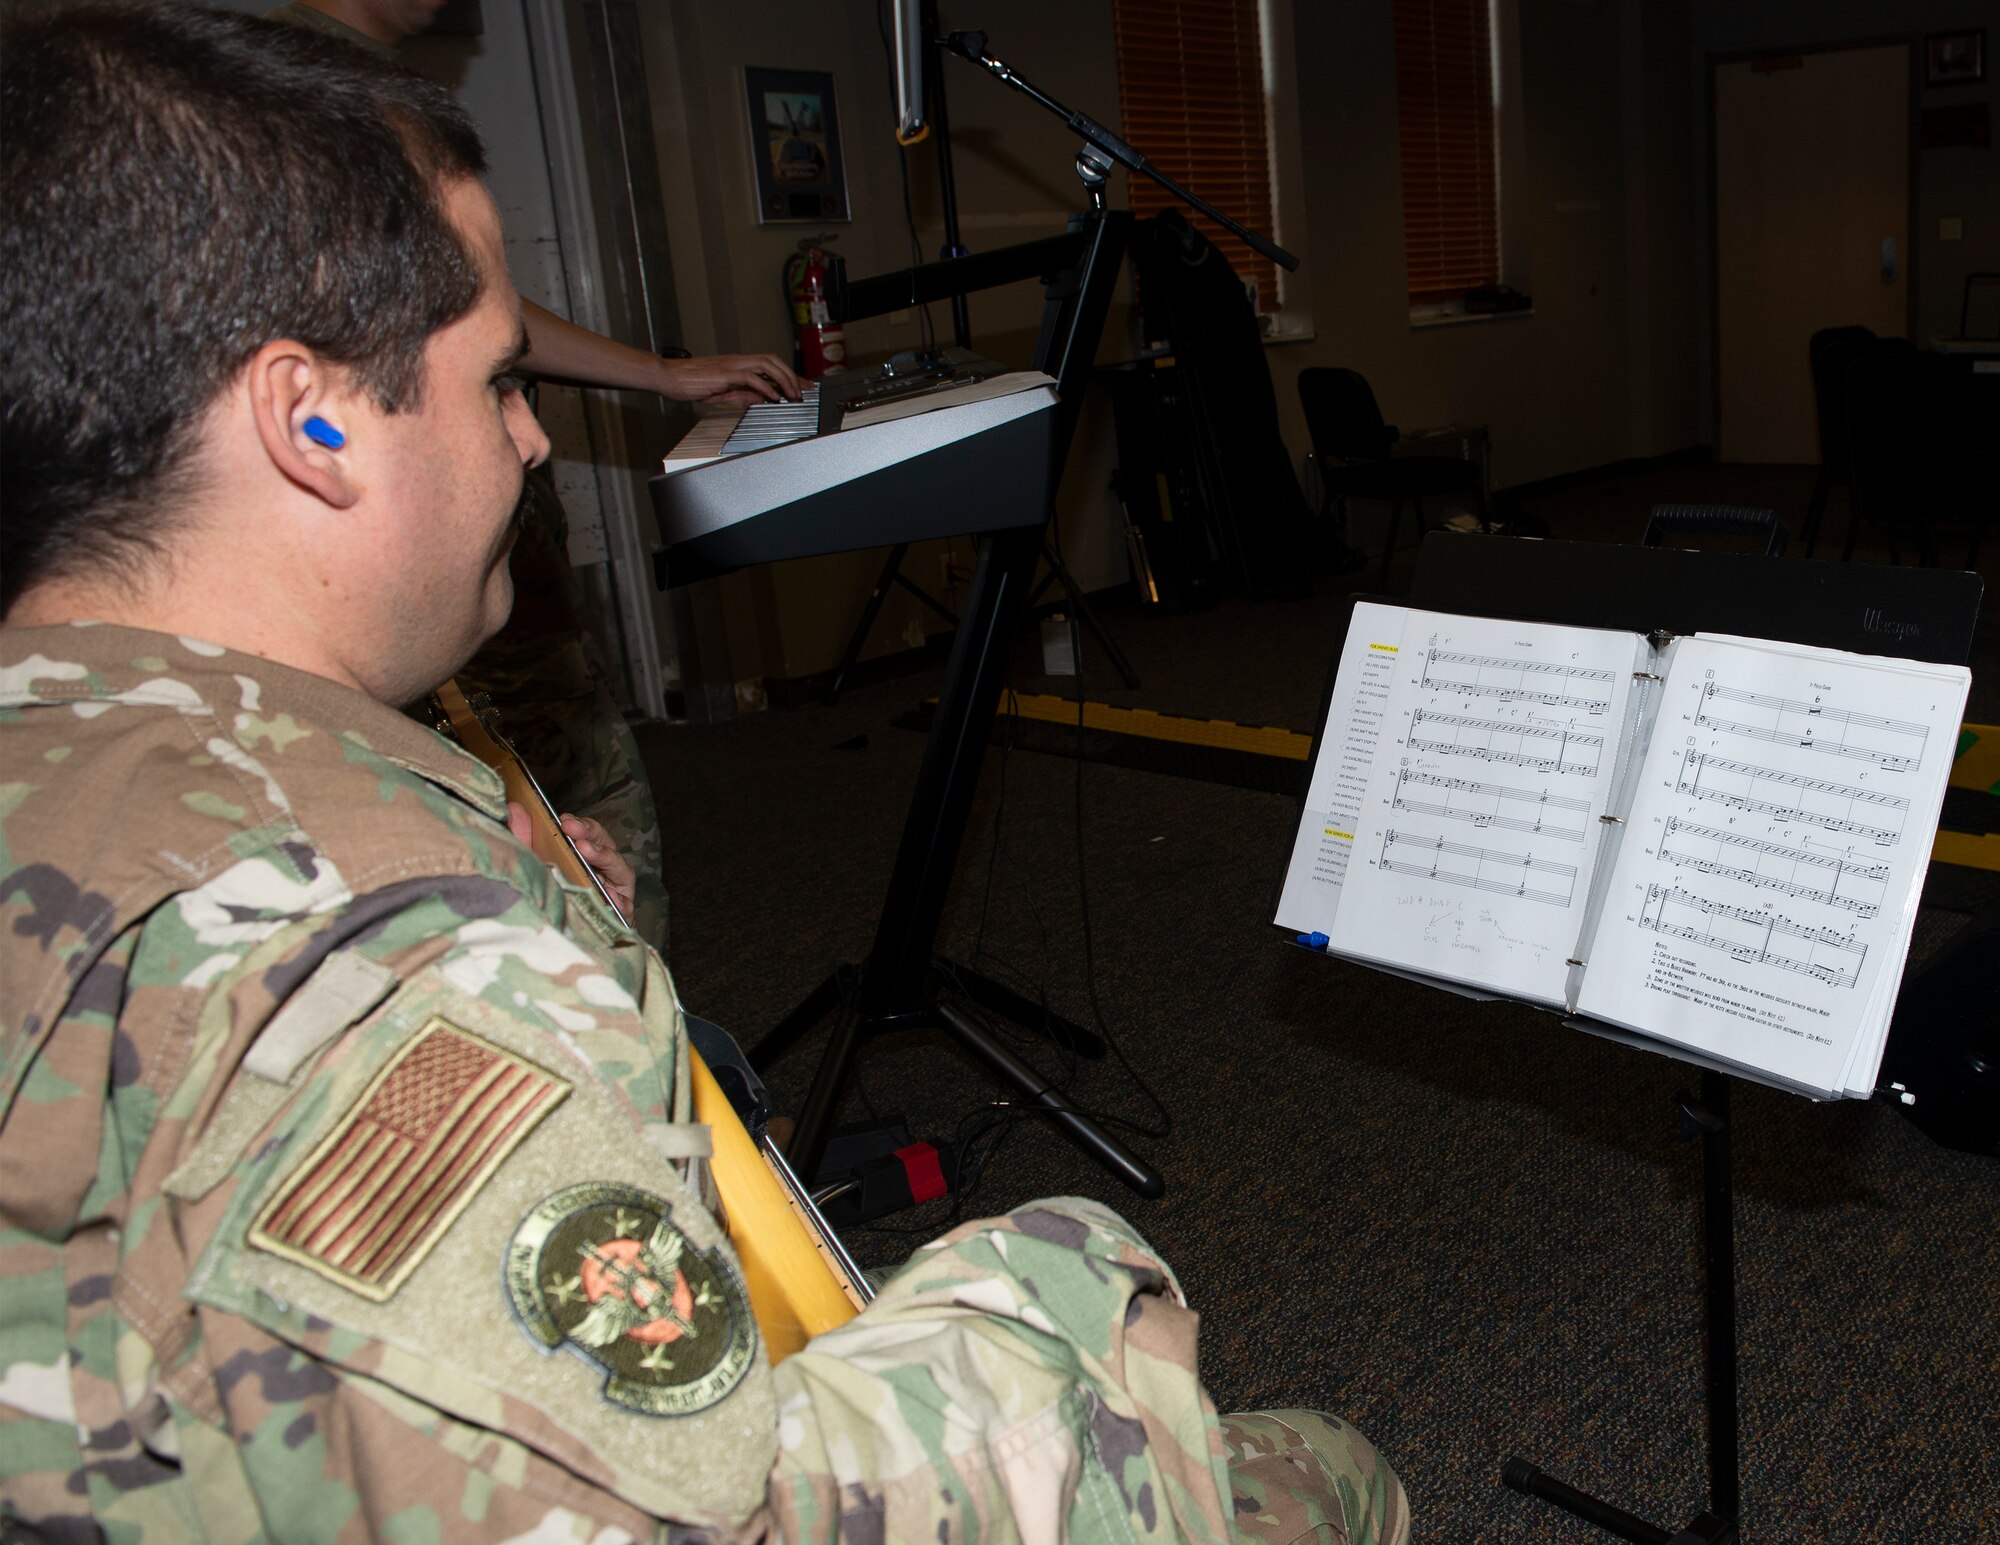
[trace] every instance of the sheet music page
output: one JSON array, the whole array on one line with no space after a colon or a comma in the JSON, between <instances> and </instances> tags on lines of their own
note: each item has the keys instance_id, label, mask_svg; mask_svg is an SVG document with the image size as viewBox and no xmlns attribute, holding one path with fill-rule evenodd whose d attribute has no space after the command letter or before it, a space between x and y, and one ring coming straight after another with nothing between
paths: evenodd
<instances>
[{"instance_id":1,"label":"sheet music page","mask_svg":"<svg viewBox=\"0 0 2000 1545\"><path fill-rule=\"evenodd\" d=\"M1353 830L1380 743L1383 718L1408 609L1360 601L1353 608L1346 640L1335 674L1335 685L1308 787L1303 816L1283 886L1275 923L1300 933L1331 932L1353 844Z\"/></svg>"},{"instance_id":2,"label":"sheet music page","mask_svg":"<svg viewBox=\"0 0 2000 1545\"><path fill-rule=\"evenodd\" d=\"M1969 687L1969 671L1763 641L1700 636L1678 644L1579 999L1579 1011L1773 1074L1817 1093L1871 1093Z\"/></svg>"},{"instance_id":3,"label":"sheet music page","mask_svg":"<svg viewBox=\"0 0 2000 1545\"><path fill-rule=\"evenodd\" d=\"M1648 654L1645 640L1633 634L1413 611L1408 614L1384 711L1383 738L1359 816L1331 944L1334 951L1560 1006L1589 895L1600 825L1609 803L1633 678Z\"/></svg>"}]
</instances>

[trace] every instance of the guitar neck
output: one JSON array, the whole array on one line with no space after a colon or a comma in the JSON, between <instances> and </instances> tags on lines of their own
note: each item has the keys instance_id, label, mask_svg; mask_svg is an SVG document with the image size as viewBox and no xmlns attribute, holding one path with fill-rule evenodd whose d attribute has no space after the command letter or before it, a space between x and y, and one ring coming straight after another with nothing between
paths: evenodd
<instances>
[{"instance_id":1,"label":"guitar neck","mask_svg":"<svg viewBox=\"0 0 2000 1545\"><path fill-rule=\"evenodd\" d=\"M631 923L595 870L589 865L561 825L560 816L525 762L454 681L446 681L434 695L460 744L501 776L508 800L526 810L531 830L530 848L574 885L593 890L622 922Z\"/></svg>"}]
</instances>

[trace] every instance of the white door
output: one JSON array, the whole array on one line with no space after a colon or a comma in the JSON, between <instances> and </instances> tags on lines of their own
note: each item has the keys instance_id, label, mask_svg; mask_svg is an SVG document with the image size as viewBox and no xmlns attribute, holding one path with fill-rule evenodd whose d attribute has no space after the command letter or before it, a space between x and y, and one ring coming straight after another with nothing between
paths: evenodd
<instances>
[{"instance_id":1,"label":"white door","mask_svg":"<svg viewBox=\"0 0 2000 1545\"><path fill-rule=\"evenodd\" d=\"M1908 330L1909 162L1909 45L1894 44L1717 65L1713 101L1717 219L1718 455L1728 462L1816 463L1818 449L1807 345L1822 327L1860 324L1888 337Z\"/></svg>"}]
</instances>

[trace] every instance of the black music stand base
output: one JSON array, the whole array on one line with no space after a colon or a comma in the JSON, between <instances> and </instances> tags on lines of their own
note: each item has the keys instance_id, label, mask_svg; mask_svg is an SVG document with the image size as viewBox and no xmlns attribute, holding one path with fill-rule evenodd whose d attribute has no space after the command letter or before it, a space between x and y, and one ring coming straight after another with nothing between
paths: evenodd
<instances>
[{"instance_id":1,"label":"black music stand base","mask_svg":"<svg viewBox=\"0 0 2000 1545\"><path fill-rule=\"evenodd\" d=\"M872 1019L859 1018L860 969L839 967L750 1050L750 1061L761 1073L832 1012L839 1013L793 1139L795 1165L807 1176L815 1171L846 1082L845 1075L863 1041L881 1033L926 1028L941 1030L1041 1113L1082 1150L1139 1195L1153 1200L1165 1192L1161 1174L1108 1136L984 1026L956 1006L933 999L910 1012ZM932 963L936 986L953 985L981 1008L1040 1031L1084 1057L1101 1057L1106 1049L1101 1038L978 971L940 958Z\"/></svg>"},{"instance_id":2,"label":"black music stand base","mask_svg":"<svg viewBox=\"0 0 2000 1545\"><path fill-rule=\"evenodd\" d=\"M1677 1101L1680 1137L1701 1137L1703 1148L1703 1215L1710 1506L1677 1532L1662 1528L1552 1477L1523 1458L1509 1458L1502 1467L1502 1482L1517 1492L1542 1499L1621 1538L1643 1545L1738 1545L1740 1512L1735 1267L1728 1078L1713 1070L1703 1070L1700 1100L1683 1095Z\"/></svg>"}]
</instances>

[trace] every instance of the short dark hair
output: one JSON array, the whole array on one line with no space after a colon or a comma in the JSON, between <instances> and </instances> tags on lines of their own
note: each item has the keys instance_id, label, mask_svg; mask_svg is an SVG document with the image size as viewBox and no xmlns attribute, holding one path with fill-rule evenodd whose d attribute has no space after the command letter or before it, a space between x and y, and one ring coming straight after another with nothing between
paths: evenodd
<instances>
[{"instance_id":1,"label":"short dark hair","mask_svg":"<svg viewBox=\"0 0 2000 1545\"><path fill-rule=\"evenodd\" d=\"M241 15L157 4L88 4L11 24L0 39L0 479L0 611L44 579L128 565L165 549L174 511L187 495L195 425L256 351L272 339L292 338L348 369L389 412L416 404L426 339L474 307L482 285L476 261L442 207L447 184L485 171L485 153L471 119L436 85L337 39Z\"/></svg>"}]
</instances>

